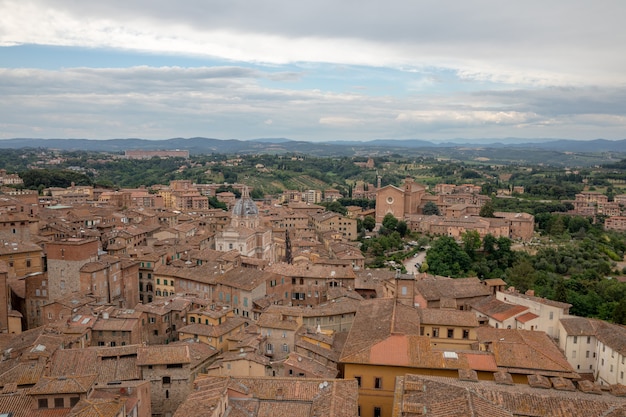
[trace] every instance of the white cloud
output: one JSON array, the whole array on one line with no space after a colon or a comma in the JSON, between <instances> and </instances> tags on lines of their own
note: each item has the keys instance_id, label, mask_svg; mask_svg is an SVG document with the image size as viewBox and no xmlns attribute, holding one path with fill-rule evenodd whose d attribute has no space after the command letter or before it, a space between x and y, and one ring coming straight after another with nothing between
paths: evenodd
<instances>
[{"instance_id":1,"label":"white cloud","mask_svg":"<svg viewBox=\"0 0 626 417\"><path fill-rule=\"evenodd\" d=\"M626 55L622 51L626 36L621 20L626 11L626 3L618 0L608 0L600 4L578 0L545 2L501 3L479 0L470 2L432 1L399 1L358 3L358 13L351 2L333 2L326 0L291 2L284 0L212 2L186 1L172 3L168 1L126 1L88 2L37 0L5 0L0 6L0 45L28 43L118 48L166 53L217 57L232 60L281 64L292 62L324 62L404 68L432 67L454 69L463 79L539 85L598 84L622 83L626 64Z\"/></svg>"}]
</instances>

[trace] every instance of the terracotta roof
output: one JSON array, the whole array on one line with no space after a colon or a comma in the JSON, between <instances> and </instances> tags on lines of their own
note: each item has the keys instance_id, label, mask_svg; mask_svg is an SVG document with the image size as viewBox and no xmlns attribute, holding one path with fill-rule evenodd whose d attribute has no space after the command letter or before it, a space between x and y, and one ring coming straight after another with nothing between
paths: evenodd
<instances>
[{"instance_id":1,"label":"terracotta roof","mask_svg":"<svg viewBox=\"0 0 626 417\"><path fill-rule=\"evenodd\" d=\"M415 283L415 287L418 293L422 295L427 301L435 301L444 298L452 298L455 299L488 296L492 293L489 288L481 283L478 278L460 278L454 279L450 278L429 276L425 279L417 279Z\"/></svg>"},{"instance_id":2,"label":"terracotta roof","mask_svg":"<svg viewBox=\"0 0 626 417\"><path fill-rule=\"evenodd\" d=\"M127 345L129 346L109 347L90 347L82 349L70 349L58 350L52 358L50 364L50 376L76 375L97 374L97 383L106 383L112 381L125 381L139 379L140 373L137 363L137 353L138 345Z\"/></svg>"},{"instance_id":3,"label":"terracotta roof","mask_svg":"<svg viewBox=\"0 0 626 417\"><path fill-rule=\"evenodd\" d=\"M422 324L442 325L466 327L478 327L478 320L475 314L469 311L452 310L444 309L435 309L425 308L419 310Z\"/></svg>"},{"instance_id":4,"label":"terracotta roof","mask_svg":"<svg viewBox=\"0 0 626 417\"><path fill-rule=\"evenodd\" d=\"M139 347L138 351L137 363L139 366L150 365L183 364L191 362L189 347L185 345L153 345L155 346Z\"/></svg>"},{"instance_id":5,"label":"terracotta roof","mask_svg":"<svg viewBox=\"0 0 626 417\"><path fill-rule=\"evenodd\" d=\"M539 316L531 312L527 312L527 313L521 315L515 318L515 320L521 323L526 323L539 317Z\"/></svg>"},{"instance_id":6,"label":"terracotta roof","mask_svg":"<svg viewBox=\"0 0 626 417\"><path fill-rule=\"evenodd\" d=\"M31 417L32 397L23 390L22 390L9 394L0 394L0 412L11 412L13 417Z\"/></svg>"},{"instance_id":7,"label":"terracotta roof","mask_svg":"<svg viewBox=\"0 0 626 417\"><path fill-rule=\"evenodd\" d=\"M87 394L97 379L96 373L91 375L73 376L42 377L37 384L32 388L30 389L29 393L33 395L60 394L69 394L78 393Z\"/></svg>"},{"instance_id":8,"label":"terracotta roof","mask_svg":"<svg viewBox=\"0 0 626 417\"><path fill-rule=\"evenodd\" d=\"M503 302L492 296L476 301L470 304L471 308L489 317L501 322L521 314L528 310L528 307Z\"/></svg>"},{"instance_id":9,"label":"terracotta roof","mask_svg":"<svg viewBox=\"0 0 626 417\"><path fill-rule=\"evenodd\" d=\"M194 390L176 412L174 417L198 417L211 414L219 404L228 404L227 413L231 416L253 415L259 417L307 417L316 416L339 417L353 417L357 415L357 403L358 389L356 380L287 378L267 377L247 378L207 377L196 379ZM232 395L227 399L227 389Z\"/></svg>"},{"instance_id":10,"label":"terracotta roof","mask_svg":"<svg viewBox=\"0 0 626 417\"><path fill-rule=\"evenodd\" d=\"M393 417L408 416L415 415L401 413L413 410L425 411L424 415L431 417L463 416L484 417L518 416L553 417L623 416L626 411L626 405L622 399L608 395L599 396L585 393L536 388L523 384L503 385L490 381L469 382L451 378L409 375L396 379L396 396L399 400L395 407L398 412L394 412Z\"/></svg>"},{"instance_id":11,"label":"terracotta roof","mask_svg":"<svg viewBox=\"0 0 626 417\"><path fill-rule=\"evenodd\" d=\"M481 327L476 330L479 343L488 344L495 356L498 367L521 373L537 373L549 376L564 376L574 378L578 376L554 342L543 332L512 329L498 329L487 327Z\"/></svg>"},{"instance_id":12,"label":"terracotta roof","mask_svg":"<svg viewBox=\"0 0 626 417\"><path fill-rule=\"evenodd\" d=\"M125 399L105 398L92 398L90 399L82 399L73 407L71 412L67 417L117 417L121 411L124 410Z\"/></svg>"},{"instance_id":13,"label":"terracotta roof","mask_svg":"<svg viewBox=\"0 0 626 417\"><path fill-rule=\"evenodd\" d=\"M226 335L239 327L243 326L248 321L240 317L230 317L223 323L219 325L210 325L198 323L193 323L178 329L179 333L190 334L194 334L211 337L218 337Z\"/></svg>"}]
</instances>

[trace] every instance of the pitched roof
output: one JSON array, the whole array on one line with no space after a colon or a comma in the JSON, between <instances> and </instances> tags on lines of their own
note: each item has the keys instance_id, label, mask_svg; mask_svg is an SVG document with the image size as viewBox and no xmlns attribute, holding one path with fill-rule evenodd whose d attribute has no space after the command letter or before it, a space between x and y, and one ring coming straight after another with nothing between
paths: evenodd
<instances>
[{"instance_id":1,"label":"pitched roof","mask_svg":"<svg viewBox=\"0 0 626 417\"><path fill-rule=\"evenodd\" d=\"M396 380L396 397L398 401L393 417L411 416L410 411L419 411L430 417L464 416L483 417L527 416L540 417L575 417L598 416L617 416L626 414L626 405L622 399L608 395L596 395L577 392L540 389L521 384L503 385L490 381L469 382L450 378L427 376L407 375Z\"/></svg>"},{"instance_id":2,"label":"pitched roof","mask_svg":"<svg viewBox=\"0 0 626 417\"><path fill-rule=\"evenodd\" d=\"M494 353L497 365L501 368L513 370L518 373L537 373L547 376L564 376L574 378L578 376L559 349L545 332L510 329L498 329L487 327L479 327L477 331L477 337L480 343L490 345L490 350Z\"/></svg>"},{"instance_id":3,"label":"pitched roof","mask_svg":"<svg viewBox=\"0 0 626 417\"><path fill-rule=\"evenodd\" d=\"M139 347L138 350L137 364L140 366L147 365L154 365L181 364L191 363L189 347L185 345L155 345L153 346Z\"/></svg>"},{"instance_id":4,"label":"pitched roof","mask_svg":"<svg viewBox=\"0 0 626 417\"><path fill-rule=\"evenodd\" d=\"M91 375L72 376L42 377L36 385L30 389L29 393L33 395L60 394L86 393L91 389L97 378L96 373Z\"/></svg>"},{"instance_id":5,"label":"pitched roof","mask_svg":"<svg viewBox=\"0 0 626 417\"><path fill-rule=\"evenodd\" d=\"M470 304L471 308L481 313L498 321L502 322L508 319L519 315L528 310L528 307L503 302L492 296L476 301Z\"/></svg>"},{"instance_id":6,"label":"pitched roof","mask_svg":"<svg viewBox=\"0 0 626 417\"><path fill-rule=\"evenodd\" d=\"M454 299L488 296L492 293L487 286L481 284L480 280L474 277L468 278L457 278L455 279L443 277L434 277L430 276L425 279L419 279L415 281L415 287L418 293L428 301L435 301L444 298L449 298Z\"/></svg>"}]
</instances>

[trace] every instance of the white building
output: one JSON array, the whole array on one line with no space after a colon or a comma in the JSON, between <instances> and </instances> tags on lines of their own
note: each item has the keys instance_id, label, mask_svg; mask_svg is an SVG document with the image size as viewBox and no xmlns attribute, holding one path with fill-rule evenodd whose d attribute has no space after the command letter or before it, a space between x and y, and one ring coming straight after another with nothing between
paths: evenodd
<instances>
[{"instance_id":1,"label":"white building","mask_svg":"<svg viewBox=\"0 0 626 417\"><path fill-rule=\"evenodd\" d=\"M527 330L537 330L545 332L554 339L559 339L559 320L569 315L569 310L571 304L550 300L532 295L505 291L506 292L497 291L496 298L507 303L528 307L528 312L538 316L531 319L534 324L530 324L530 328L524 327Z\"/></svg>"},{"instance_id":2,"label":"white building","mask_svg":"<svg viewBox=\"0 0 626 417\"><path fill-rule=\"evenodd\" d=\"M595 319L570 316L560 320L560 333L559 346L563 351L568 361L576 371L582 374L587 373L593 374L594 379L603 385L626 384L626 328Z\"/></svg>"}]
</instances>

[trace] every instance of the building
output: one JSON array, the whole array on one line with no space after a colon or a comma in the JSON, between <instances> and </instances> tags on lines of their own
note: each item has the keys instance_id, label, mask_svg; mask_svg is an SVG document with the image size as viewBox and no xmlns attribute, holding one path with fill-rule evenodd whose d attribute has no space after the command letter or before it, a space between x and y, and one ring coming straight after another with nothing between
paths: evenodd
<instances>
[{"instance_id":1,"label":"building","mask_svg":"<svg viewBox=\"0 0 626 417\"><path fill-rule=\"evenodd\" d=\"M390 185L378 189L376 195L376 215L375 219L377 224L381 224L386 214L391 214L398 219L403 219L408 215L420 213L420 207L422 203L422 199L426 192L426 187L422 185L415 183L412 179L407 177L405 180L404 187L400 188Z\"/></svg>"},{"instance_id":2,"label":"building","mask_svg":"<svg viewBox=\"0 0 626 417\"><path fill-rule=\"evenodd\" d=\"M497 416L578 417L597 416L618 417L626 414L626 405L616 389L614 394L587 393L576 389L575 385L569 381L558 378L532 377L532 385L512 385L503 380L489 381L479 381L473 373L459 373L458 377L448 378L410 374L397 377L396 384L393 417L410 417L419 415L425 417L454 416L467 416L486 417Z\"/></svg>"},{"instance_id":3,"label":"building","mask_svg":"<svg viewBox=\"0 0 626 417\"><path fill-rule=\"evenodd\" d=\"M53 301L64 297L71 293L81 291L80 280L80 270L87 262L94 262L98 260L98 241L94 239L71 238L61 241L55 241L46 243L46 247L48 276L48 283L49 299Z\"/></svg>"},{"instance_id":4,"label":"building","mask_svg":"<svg viewBox=\"0 0 626 417\"><path fill-rule=\"evenodd\" d=\"M193 391L176 412L173 417L221 417L238 415L252 415L260 417L299 416L354 417L358 415L357 400L357 386L354 380L331 379L227 377L212 376L197 379Z\"/></svg>"},{"instance_id":5,"label":"building","mask_svg":"<svg viewBox=\"0 0 626 417\"><path fill-rule=\"evenodd\" d=\"M534 296L531 290L528 294L521 294L517 292L507 291L496 293L496 298L507 303L528 307L528 312L536 315L533 319L536 325L532 324L528 330L538 330L546 333L554 339L559 339L559 320L569 315L569 310L571 304L564 303Z\"/></svg>"},{"instance_id":6,"label":"building","mask_svg":"<svg viewBox=\"0 0 626 417\"><path fill-rule=\"evenodd\" d=\"M223 252L232 250L236 250L242 255L254 258L267 260L273 262L275 257L274 245L271 228L262 226L260 220L258 207L250 197L247 188L244 188L241 199L238 199L232 210L231 225L217 232L215 238L215 246L217 250Z\"/></svg>"}]
</instances>

